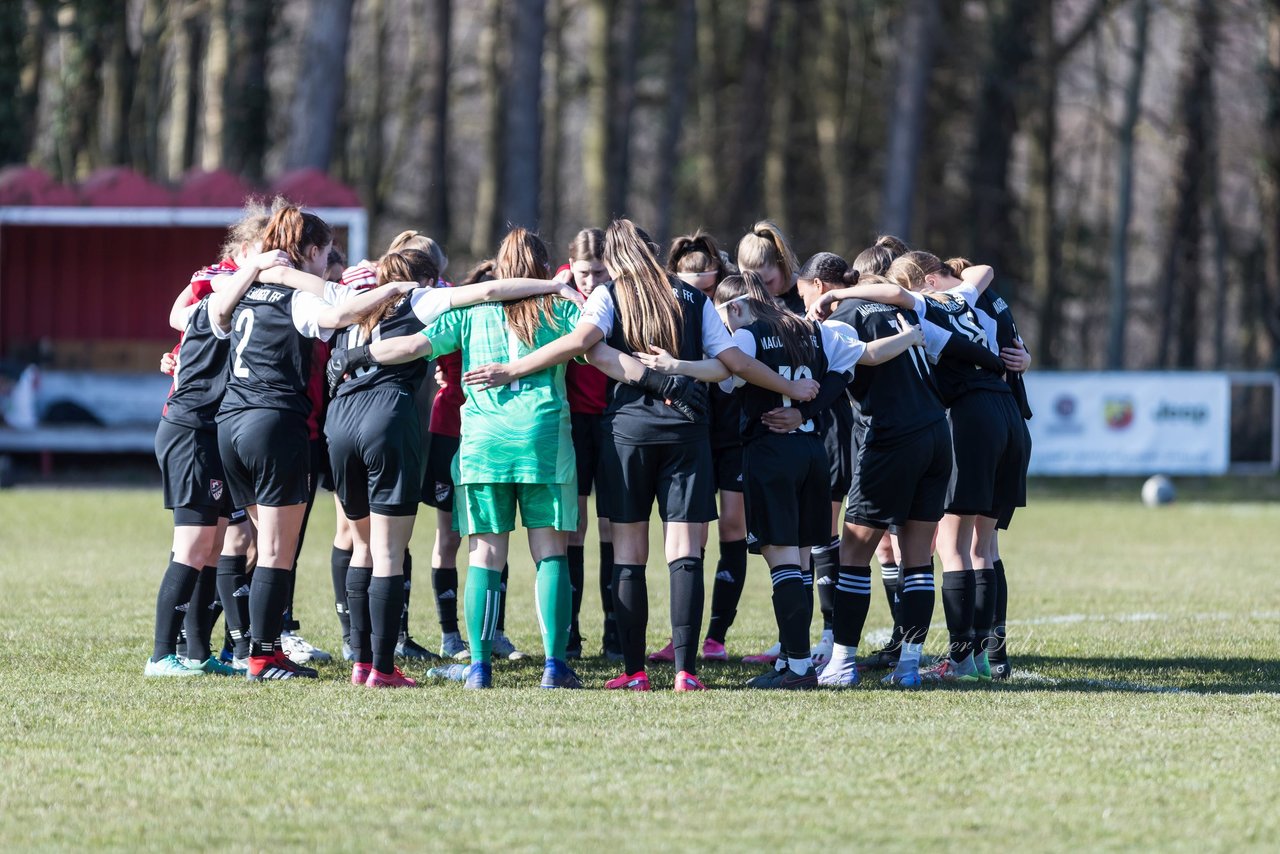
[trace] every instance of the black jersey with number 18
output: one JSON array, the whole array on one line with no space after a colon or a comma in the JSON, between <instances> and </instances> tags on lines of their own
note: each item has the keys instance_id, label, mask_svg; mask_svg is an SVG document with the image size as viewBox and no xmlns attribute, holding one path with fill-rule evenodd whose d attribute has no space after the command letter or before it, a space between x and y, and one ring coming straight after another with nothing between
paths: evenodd
<instances>
[{"instance_id":1,"label":"black jersey with number 18","mask_svg":"<svg viewBox=\"0 0 1280 854\"><path fill-rule=\"evenodd\" d=\"M819 381L826 375L828 362L818 325L810 322L810 356L801 364L795 364L788 352L781 335L769 325L756 321L742 328L753 336L755 344L755 357L772 371L789 380L812 379ZM776 408L792 406L791 399L773 391L751 384L746 384L738 392L741 402L740 428L743 444L749 443L771 432L761 419L764 414ZM817 434L814 419L808 419L799 426L798 432Z\"/></svg>"},{"instance_id":2,"label":"black jersey with number 18","mask_svg":"<svg viewBox=\"0 0 1280 854\"><path fill-rule=\"evenodd\" d=\"M336 396L340 397L374 388L395 384L412 394L417 392L427 374L428 368L428 359L416 359L402 364L373 366L359 369L352 377L338 386ZM350 348L384 339L420 334L427 325L415 310L415 291L397 304L391 315L377 324L368 336L360 326L347 327L335 340L337 346ZM448 306L447 297L443 305Z\"/></svg>"},{"instance_id":3,"label":"black jersey with number 18","mask_svg":"<svg viewBox=\"0 0 1280 854\"><path fill-rule=\"evenodd\" d=\"M312 315L325 303L312 295L285 287L255 283L240 300L233 313L230 340L230 370L219 417L246 410L273 409L295 412L304 416L310 414L311 404L306 393L312 359L312 338L320 336L320 331L310 322L294 319ZM299 322L313 334L299 332Z\"/></svg>"}]
</instances>

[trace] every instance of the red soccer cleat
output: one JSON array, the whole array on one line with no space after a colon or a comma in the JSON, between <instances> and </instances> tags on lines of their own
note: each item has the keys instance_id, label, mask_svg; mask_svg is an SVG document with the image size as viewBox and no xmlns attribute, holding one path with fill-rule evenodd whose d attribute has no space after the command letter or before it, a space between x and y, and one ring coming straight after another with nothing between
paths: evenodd
<instances>
[{"instance_id":1,"label":"red soccer cleat","mask_svg":"<svg viewBox=\"0 0 1280 854\"><path fill-rule=\"evenodd\" d=\"M675 676L674 690L677 692L702 691L708 690L706 686L694 675L690 674L685 671L681 671Z\"/></svg>"},{"instance_id":2,"label":"red soccer cleat","mask_svg":"<svg viewBox=\"0 0 1280 854\"><path fill-rule=\"evenodd\" d=\"M383 673L371 668L365 685L369 688L408 688L417 687L417 680L405 676L399 667L394 667L391 673Z\"/></svg>"},{"instance_id":3,"label":"red soccer cleat","mask_svg":"<svg viewBox=\"0 0 1280 854\"><path fill-rule=\"evenodd\" d=\"M351 683L354 685L361 686L365 685L372 670L372 664L356 662L352 666Z\"/></svg>"},{"instance_id":4,"label":"red soccer cleat","mask_svg":"<svg viewBox=\"0 0 1280 854\"><path fill-rule=\"evenodd\" d=\"M675 659L673 643L669 640L666 646L661 649L650 654L647 660L652 663L673 663Z\"/></svg>"},{"instance_id":5,"label":"red soccer cleat","mask_svg":"<svg viewBox=\"0 0 1280 854\"><path fill-rule=\"evenodd\" d=\"M651 690L648 677L646 671L639 671L629 675L624 673L606 682L604 686L606 690L625 690L646 692Z\"/></svg>"}]
</instances>

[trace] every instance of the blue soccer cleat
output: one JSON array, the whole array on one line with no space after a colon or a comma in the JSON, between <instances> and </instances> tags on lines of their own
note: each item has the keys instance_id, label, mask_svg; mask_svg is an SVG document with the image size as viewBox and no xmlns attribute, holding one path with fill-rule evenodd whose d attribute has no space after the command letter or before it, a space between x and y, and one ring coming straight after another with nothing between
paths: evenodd
<instances>
[{"instance_id":1,"label":"blue soccer cleat","mask_svg":"<svg viewBox=\"0 0 1280 854\"><path fill-rule=\"evenodd\" d=\"M465 689L488 689L492 687L492 664L488 662L473 662L467 669L466 679L464 685Z\"/></svg>"},{"instance_id":2,"label":"blue soccer cleat","mask_svg":"<svg viewBox=\"0 0 1280 854\"><path fill-rule=\"evenodd\" d=\"M577 675L564 660L547 658L540 687L546 689L582 689L582 683Z\"/></svg>"}]
</instances>

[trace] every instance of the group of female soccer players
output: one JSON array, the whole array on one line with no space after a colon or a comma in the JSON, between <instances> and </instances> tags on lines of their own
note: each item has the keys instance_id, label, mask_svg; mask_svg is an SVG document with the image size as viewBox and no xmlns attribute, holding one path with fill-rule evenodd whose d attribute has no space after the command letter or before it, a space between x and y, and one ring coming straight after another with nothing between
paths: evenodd
<instances>
[{"instance_id":1,"label":"group of female soccer players","mask_svg":"<svg viewBox=\"0 0 1280 854\"><path fill-rule=\"evenodd\" d=\"M677 238L666 253L629 219L577 234L558 272L542 239L519 227L507 234L495 256L455 286L442 281L445 255L430 238L406 231L380 259L343 270L328 226L313 214L279 202L271 214L255 213L234 228L222 261L197 275L176 301L171 321L184 334L156 447L174 526L173 551L157 597L155 644L146 675L243 674L253 681L317 676L282 646L302 528L321 472L327 469L340 511L332 562L335 599L355 685L413 687L395 657L428 655L406 635L409 545L420 500L438 509L432 575L445 654L471 663L437 670L481 689L492 685L492 658L521 656L502 633L509 545L518 509L536 570L535 607L545 652L544 688L583 687L568 661L581 656L587 498L596 489L604 654L623 665L605 689L650 690L647 661L672 662L675 691L704 690L697 659L723 661L752 551L768 564L779 643L746 661L768 665L749 685L774 690L857 685L862 669L889 668L886 684L910 688L924 681L981 681L1009 675L1003 628L1006 595L996 533L1025 502L1029 410L1020 377L1030 363L1006 303L991 291L992 269L911 250L894 238L881 238L852 263L825 251L801 265L778 227L763 221L741 240L734 260L705 232ZM670 590L671 636L667 646L647 656L649 523L657 503ZM871 555L877 553L896 628L884 650L856 659L871 595ZM922 670L921 651L934 609L934 551L941 555L949 653ZM717 517L720 542L707 635L702 634L705 546ZM438 385L426 452L415 398L433 358ZM211 654L209 635L219 604L226 615L229 662ZM818 645L809 644L815 585L825 626ZM322 426L327 455L312 453L307 418ZM465 536L469 565L459 598L456 555ZM463 601L467 643L459 630L456 599Z\"/></svg>"}]
</instances>

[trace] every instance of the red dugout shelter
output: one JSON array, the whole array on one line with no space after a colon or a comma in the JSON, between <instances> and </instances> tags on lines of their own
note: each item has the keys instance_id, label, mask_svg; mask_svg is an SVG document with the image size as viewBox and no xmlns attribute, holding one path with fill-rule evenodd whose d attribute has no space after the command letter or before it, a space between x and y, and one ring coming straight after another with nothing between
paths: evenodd
<instances>
[{"instance_id":1,"label":"red dugout shelter","mask_svg":"<svg viewBox=\"0 0 1280 854\"><path fill-rule=\"evenodd\" d=\"M0 169L0 358L40 350L66 366L101 369L153 370L157 355L176 339L166 320L170 304L195 270L216 260L227 226L237 219L246 196L282 196L309 207L339 230L339 239L351 259L367 255L367 217L354 191L314 169L285 174L261 191L226 171L192 172L173 190L122 167L99 170L77 187L64 186L38 170L22 166Z\"/></svg>"}]
</instances>

